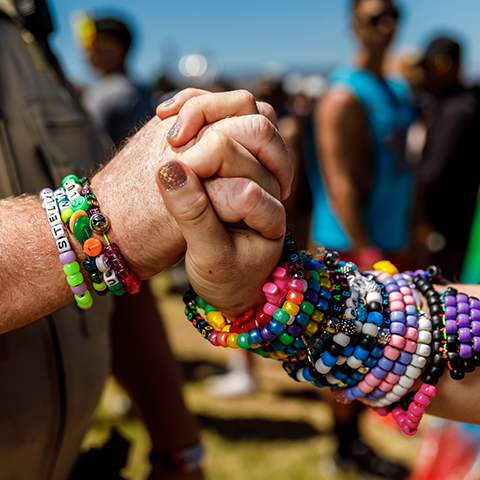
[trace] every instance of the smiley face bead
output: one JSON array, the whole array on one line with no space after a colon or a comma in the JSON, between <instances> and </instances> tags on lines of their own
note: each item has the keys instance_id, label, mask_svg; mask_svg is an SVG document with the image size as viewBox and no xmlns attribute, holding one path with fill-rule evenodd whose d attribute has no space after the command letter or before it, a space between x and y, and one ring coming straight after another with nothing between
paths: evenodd
<instances>
[{"instance_id":1,"label":"smiley face bead","mask_svg":"<svg viewBox=\"0 0 480 480\"><path fill-rule=\"evenodd\" d=\"M96 213L90 217L90 224L93 231L99 234L103 234L107 232L110 227L110 221L107 216L101 213Z\"/></svg>"}]
</instances>

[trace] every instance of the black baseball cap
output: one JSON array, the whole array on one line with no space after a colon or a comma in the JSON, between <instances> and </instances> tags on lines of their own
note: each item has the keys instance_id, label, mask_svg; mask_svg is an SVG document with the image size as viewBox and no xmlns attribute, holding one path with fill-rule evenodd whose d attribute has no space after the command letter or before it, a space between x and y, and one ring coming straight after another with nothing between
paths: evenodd
<instances>
[{"instance_id":1,"label":"black baseball cap","mask_svg":"<svg viewBox=\"0 0 480 480\"><path fill-rule=\"evenodd\" d=\"M460 61L461 53L461 49L460 44L451 38L442 36L434 39L428 46L422 58L418 64L424 68L430 68L435 67L441 71L447 71L455 63Z\"/></svg>"}]
</instances>

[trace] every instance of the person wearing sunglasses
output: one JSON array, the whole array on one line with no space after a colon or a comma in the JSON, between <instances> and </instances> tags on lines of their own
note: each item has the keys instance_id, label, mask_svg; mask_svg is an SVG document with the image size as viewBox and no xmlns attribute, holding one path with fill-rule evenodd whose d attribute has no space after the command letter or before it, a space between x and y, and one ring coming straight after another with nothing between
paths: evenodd
<instances>
[{"instance_id":1,"label":"person wearing sunglasses","mask_svg":"<svg viewBox=\"0 0 480 480\"><path fill-rule=\"evenodd\" d=\"M313 208L311 238L312 246L323 246L340 251L343 259L354 261L362 269L369 269L378 259L389 258L397 264L403 263L398 258L407 245L411 195L411 174L404 161L405 134L412 117L413 110L407 101L407 85L387 80L383 73L384 59L395 34L400 12L392 0L353 0L352 5L352 28L357 45L353 58L333 71L328 79L328 88L314 109L310 139L311 148L307 149L306 166L313 197ZM334 405L335 433L339 440L337 463L341 465L352 461L359 470L377 473L383 478L406 478L405 469L377 457L361 440L357 426L360 410L350 405Z\"/></svg>"}]
</instances>

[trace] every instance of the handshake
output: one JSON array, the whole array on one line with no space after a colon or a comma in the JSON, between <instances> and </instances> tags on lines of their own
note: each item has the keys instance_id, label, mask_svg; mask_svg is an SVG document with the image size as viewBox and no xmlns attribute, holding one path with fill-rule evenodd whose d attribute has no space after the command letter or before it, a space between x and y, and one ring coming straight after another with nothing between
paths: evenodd
<instances>
[{"instance_id":1,"label":"handshake","mask_svg":"<svg viewBox=\"0 0 480 480\"><path fill-rule=\"evenodd\" d=\"M157 107L157 115L128 141L123 149L102 169L92 177L90 183L104 214L110 219L109 241L118 245L131 268L142 279L150 278L185 257L186 269L193 287L200 296L229 316L234 317L263 302L262 286L280 259L286 227L282 201L288 197L293 174L293 163L286 145L278 132L274 109L267 104L257 102L249 92L241 91L214 94L188 88ZM1 278L4 291L2 297L15 299L2 309L1 333L17 328L56 310L73 300L59 262L53 258L58 255L38 199L24 196L0 202L0 219L6 228L12 227L14 234L0 244L0 253L4 266ZM20 289L19 285L32 275L41 280L29 289ZM14 273L15 281L6 282L8 275ZM32 303L32 298L42 299Z\"/></svg>"}]
</instances>

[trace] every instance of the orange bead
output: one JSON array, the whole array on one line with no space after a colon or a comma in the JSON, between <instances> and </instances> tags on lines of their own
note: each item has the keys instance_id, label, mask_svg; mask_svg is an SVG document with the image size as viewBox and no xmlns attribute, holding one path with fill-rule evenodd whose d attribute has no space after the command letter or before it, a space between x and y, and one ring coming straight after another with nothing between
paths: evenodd
<instances>
[{"instance_id":1,"label":"orange bead","mask_svg":"<svg viewBox=\"0 0 480 480\"><path fill-rule=\"evenodd\" d=\"M302 293L297 292L293 290L289 290L288 294L287 292L286 300L297 305L299 305L302 303L304 296Z\"/></svg>"},{"instance_id":2,"label":"orange bead","mask_svg":"<svg viewBox=\"0 0 480 480\"><path fill-rule=\"evenodd\" d=\"M218 344L226 348L227 346L228 348L228 338L230 334L229 332L220 332L217 337L217 340Z\"/></svg>"},{"instance_id":3,"label":"orange bead","mask_svg":"<svg viewBox=\"0 0 480 480\"><path fill-rule=\"evenodd\" d=\"M74 212L70 219L69 227L72 233L73 233L73 228L76 221L80 216L87 215L87 213L86 212L82 210L77 210L79 211Z\"/></svg>"},{"instance_id":4,"label":"orange bead","mask_svg":"<svg viewBox=\"0 0 480 480\"><path fill-rule=\"evenodd\" d=\"M88 256L93 257L100 255L103 249L103 245L101 241L99 239L95 238L89 238L84 242L83 247L84 251Z\"/></svg>"}]
</instances>

